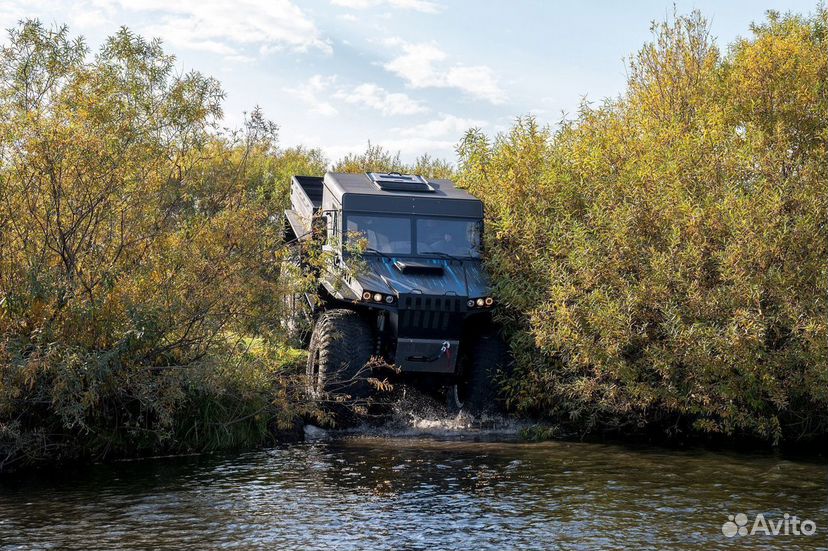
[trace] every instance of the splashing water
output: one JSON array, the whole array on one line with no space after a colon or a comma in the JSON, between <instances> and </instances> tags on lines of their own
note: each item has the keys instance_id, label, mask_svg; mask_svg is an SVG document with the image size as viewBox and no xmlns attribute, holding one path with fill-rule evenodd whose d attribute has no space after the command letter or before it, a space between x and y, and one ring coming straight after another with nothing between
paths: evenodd
<instances>
[{"instance_id":1,"label":"splashing water","mask_svg":"<svg viewBox=\"0 0 828 551\"><path fill-rule=\"evenodd\" d=\"M402 388L398 399L391 404L390 414L379 423L370 424L366 423L354 428L336 432L348 437L374 437L393 438L434 437L442 439L507 440L517 439L519 432L527 424L496 414L485 414L477 416L465 411L452 412L432 397L408 386Z\"/></svg>"}]
</instances>

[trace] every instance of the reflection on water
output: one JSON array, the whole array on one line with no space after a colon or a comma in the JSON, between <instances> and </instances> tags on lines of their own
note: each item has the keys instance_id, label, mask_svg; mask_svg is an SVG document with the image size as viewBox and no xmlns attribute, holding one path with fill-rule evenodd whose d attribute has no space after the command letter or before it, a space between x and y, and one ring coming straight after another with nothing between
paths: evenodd
<instances>
[{"instance_id":1,"label":"reflection on water","mask_svg":"<svg viewBox=\"0 0 828 551\"><path fill-rule=\"evenodd\" d=\"M579 549L651 547L690 549L743 548L825 549L828 522L827 465L765 456L638 449L596 444L475 441L475 431L438 435L352 434L245 454L137 461L0 482L0 544L13 548L145 548L168 549L226 547L244 549ZM720 531L729 514L740 512L782 519L785 512L814 520L819 528L814 536L747 536L728 539Z\"/></svg>"}]
</instances>

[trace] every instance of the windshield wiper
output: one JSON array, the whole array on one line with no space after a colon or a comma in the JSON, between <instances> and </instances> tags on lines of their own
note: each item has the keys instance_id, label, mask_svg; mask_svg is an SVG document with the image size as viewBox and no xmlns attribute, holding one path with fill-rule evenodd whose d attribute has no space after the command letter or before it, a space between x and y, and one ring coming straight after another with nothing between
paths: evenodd
<instances>
[{"instance_id":1,"label":"windshield wiper","mask_svg":"<svg viewBox=\"0 0 828 551\"><path fill-rule=\"evenodd\" d=\"M438 251L418 251L419 254L426 255L435 255L461 262L465 261L463 258L452 255L451 254Z\"/></svg>"},{"instance_id":2,"label":"windshield wiper","mask_svg":"<svg viewBox=\"0 0 828 551\"><path fill-rule=\"evenodd\" d=\"M366 247L363 252L369 252L377 254L381 256L390 260L393 260L393 258L387 254L374 248L370 247Z\"/></svg>"}]
</instances>

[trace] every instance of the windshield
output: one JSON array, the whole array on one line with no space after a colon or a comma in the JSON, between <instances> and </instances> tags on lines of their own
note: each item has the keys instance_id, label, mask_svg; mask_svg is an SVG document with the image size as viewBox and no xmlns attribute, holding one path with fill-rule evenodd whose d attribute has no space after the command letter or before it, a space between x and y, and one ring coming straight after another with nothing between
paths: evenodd
<instances>
[{"instance_id":1,"label":"windshield","mask_svg":"<svg viewBox=\"0 0 828 551\"><path fill-rule=\"evenodd\" d=\"M459 220L436 218L417 219L416 227L417 237L417 250L419 254L439 253L462 257L480 257L480 223L476 220Z\"/></svg>"},{"instance_id":2,"label":"windshield","mask_svg":"<svg viewBox=\"0 0 828 551\"><path fill-rule=\"evenodd\" d=\"M477 258L480 256L481 235L481 224L479 220L470 220L443 218L417 218L415 226L416 230L416 254L429 255L446 255ZM412 221L410 217L381 216L377 215L348 215L346 221L348 239L365 239L368 252L377 252L392 255L405 255L414 254L412 247Z\"/></svg>"},{"instance_id":3,"label":"windshield","mask_svg":"<svg viewBox=\"0 0 828 551\"><path fill-rule=\"evenodd\" d=\"M347 220L347 231L349 236L357 236L367 240L367 247L386 254L411 254L412 250L411 227L411 219L407 217L398 217L363 215L348 215Z\"/></svg>"}]
</instances>

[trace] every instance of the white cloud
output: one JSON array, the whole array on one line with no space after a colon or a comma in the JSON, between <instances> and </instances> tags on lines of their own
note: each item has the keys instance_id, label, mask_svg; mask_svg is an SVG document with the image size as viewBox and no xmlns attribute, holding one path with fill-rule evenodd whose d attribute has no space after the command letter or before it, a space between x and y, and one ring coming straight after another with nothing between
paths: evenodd
<instances>
[{"instance_id":1,"label":"white cloud","mask_svg":"<svg viewBox=\"0 0 828 551\"><path fill-rule=\"evenodd\" d=\"M377 140L375 143L391 151L395 152L399 151L402 155L410 157L418 156L426 153L434 157L443 158L450 160L454 156L455 140L438 140L416 137L408 137L408 138Z\"/></svg>"},{"instance_id":2,"label":"white cloud","mask_svg":"<svg viewBox=\"0 0 828 551\"><path fill-rule=\"evenodd\" d=\"M338 114L338 110L328 101L319 97L328 91L336 81L336 75L327 76L319 75L314 75L308 79L304 85L296 87L284 88L283 91L297 98L307 105L310 112L323 116L330 117Z\"/></svg>"},{"instance_id":3,"label":"white cloud","mask_svg":"<svg viewBox=\"0 0 828 551\"><path fill-rule=\"evenodd\" d=\"M289 50L305 52L313 49L328 53L332 51L330 44L322 37L314 22L299 8L288 0L270 0L266 3L253 0L240 0L231 3L217 0L106 0L110 3L116 3L127 12L147 13L155 22L140 30L159 37L171 44L180 47L211 52L228 56L239 55L242 48L254 47L263 55L274 51Z\"/></svg>"},{"instance_id":4,"label":"white cloud","mask_svg":"<svg viewBox=\"0 0 828 551\"><path fill-rule=\"evenodd\" d=\"M406 128L395 129L400 135L432 139L451 137L458 137L470 128L480 128L489 125L486 121L458 117L450 114L444 114L439 118L431 120L421 124Z\"/></svg>"},{"instance_id":5,"label":"white cloud","mask_svg":"<svg viewBox=\"0 0 828 551\"><path fill-rule=\"evenodd\" d=\"M310 112L324 116L338 115L339 111L331 102L332 99L354 105L363 105L379 111L384 115L390 116L397 115L408 115L425 112L427 108L419 102L402 93L392 93L373 83L364 83L352 88L336 87L337 75L326 76L317 74L310 77L303 83L297 86L283 88L283 91L295 97L308 106Z\"/></svg>"},{"instance_id":6,"label":"white cloud","mask_svg":"<svg viewBox=\"0 0 828 551\"><path fill-rule=\"evenodd\" d=\"M113 32L124 23L144 35L159 37L176 47L205 51L237 60L245 57L244 49L251 48L261 54L282 50L304 51L315 50L330 54L332 49L312 20L290 0L270 0L263 2L252 0L240 0L231 3L219 0L85 0L72 3L60 2L56 0L0 0L0 23L4 28L14 25L20 18L39 17L46 22L70 23L74 30L109 27L108 31Z\"/></svg>"},{"instance_id":7,"label":"white cloud","mask_svg":"<svg viewBox=\"0 0 828 551\"><path fill-rule=\"evenodd\" d=\"M442 6L434 2L426 0L331 0L331 4L342 7L362 10L377 7L389 7L401 9L405 9L427 13L438 13L442 10Z\"/></svg>"},{"instance_id":8,"label":"white cloud","mask_svg":"<svg viewBox=\"0 0 828 551\"><path fill-rule=\"evenodd\" d=\"M364 105L380 111L384 115L408 115L425 112L427 108L404 93L391 93L373 83L362 83L349 91L344 89L338 91L334 96L348 103Z\"/></svg>"},{"instance_id":9,"label":"white cloud","mask_svg":"<svg viewBox=\"0 0 828 551\"><path fill-rule=\"evenodd\" d=\"M495 104L503 103L507 96L500 87L494 72L490 67L481 65L471 66L457 64L446 67L443 63L447 58L447 54L434 43L408 43L397 40L388 40L385 45L400 47L402 54L383 65L385 69L404 79L409 86L416 88L438 87L458 89L476 98L485 100Z\"/></svg>"},{"instance_id":10,"label":"white cloud","mask_svg":"<svg viewBox=\"0 0 828 551\"><path fill-rule=\"evenodd\" d=\"M422 87L429 86L439 78L434 64L445 59L447 55L433 43L425 43L411 44L402 42L397 39L386 40L386 46L400 46L403 53L389 62L383 65L385 69L405 79L411 85L415 87Z\"/></svg>"},{"instance_id":11,"label":"white cloud","mask_svg":"<svg viewBox=\"0 0 828 551\"><path fill-rule=\"evenodd\" d=\"M93 3L87 7L83 7L72 14L71 19L73 27L76 26L81 29L88 29L101 28L110 24L110 20L111 10L103 9Z\"/></svg>"},{"instance_id":12,"label":"white cloud","mask_svg":"<svg viewBox=\"0 0 828 551\"><path fill-rule=\"evenodd\" d=\"M374 145L378 145L394 153L399 151L403 159L412 161L418 156L426 154L452 162L456 161L456 146L463 131L472 126L488 126L485 122L442 114L438 119L407 128L391 128L387 130L378 130L360 132L361 136L357 141L346 140L342 141L332 140L330 135L315 133L307 133L305 127L292 134L289 127L283 127L286 143L303 145L307 147L320 147L330 160L334 162L348 154L358 154L364 152L368 141Z\"/></svg>"},{"instance_id":13,"label":"white cloud","mask_svg":"<svg viewBox=\"0 0 828 551\"><path fill-rule=\"evenodd\" d=\"M469 128L489 126L486 121L464 118L448 114L442 114L439 118L406 128L393 128L379 136L367 136L372 144L381 146L386 149L393 152L399 151L404 158L412 159L426 153L434 157L441 158L451 161L456 159L456 146L463 133ZM354 144L328 144L319 139L316 144L324 149L331 159L338 159L349 153L360 153L365 151L366 142Z\"/></svg>"},{"instance_id":14,"label":"white cloud","mask_svg":"<svg viewBox=\"0 0 828 551\"><path fill-rule=\"evenodd\" d=\"M69 5L58 0L0 0L0 35L4 41L6 37L5 29L17 26L18 21L31 18L40 18L45 25L60 24L67 23L70 27L70 31L76 34L78 30L89 30L106 26L117 27L110 19L112 8L109 0L80 0Z\"/></svg>"}]
</instances>

